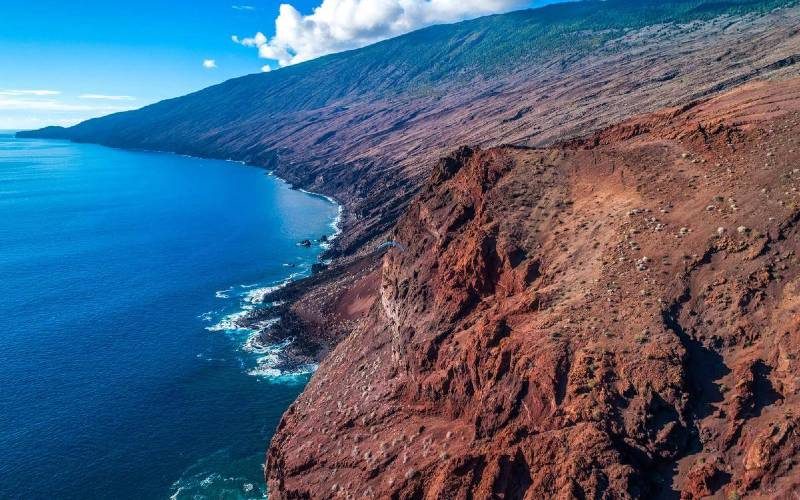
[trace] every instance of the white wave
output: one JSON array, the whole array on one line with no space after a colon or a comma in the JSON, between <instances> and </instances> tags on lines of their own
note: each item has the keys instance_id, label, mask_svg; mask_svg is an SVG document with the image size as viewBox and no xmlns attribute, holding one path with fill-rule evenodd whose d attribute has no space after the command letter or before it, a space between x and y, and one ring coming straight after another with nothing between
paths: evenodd
<instances>
[{"instance_id":1,"label":"white wave","mask_svg":"<svg viewBox=\"0 0 800 500\"><path fill-rule=\"evenodd\" d=\"M278 285L263 287L252 290L245 295L244 301L250 304L258 304L262 303L264 299L267 295L272 293L280 289L284 286Z\"/></svg>"},{"instance_id":2,"label":"white wave","mask_svg":"<svg viewBox=\"0 0 800 500\"><path fill-rule=\"evenodd\" d=\"M279 321L279 318L272 318L267 320L260 322L255 325L256 329L248 338L245 342L243 347L243 351L260 354L271 354L279 352L290 344L292 340L288 340L278 344L270 345L263 345L260 337L262 332Z\"/></svg>"},{"instance_id":3,"label":"white wave","mask_svg":"<svg viewBox=\"0 0 800 500\"><path fill-rule=\"evenodd\" d=\"M214 332L223 331L248 330L238 326L237 322L248 314L250 311L245 309L225 316L217 323L204 329Z\"/></svg>"},{"instance_id":4,"label":"white wave","mask_svg":"<svg viewBox=\"0 0 800 500\"><path fill-rule=\"evenodd\" d=\"M223 290L219 290L215 292L215 297L221 299L225 299L229 298L229 293L233 291L233 287L231 287Z\"/></svg>"},{"instance_id":5,"label":"white wave","mask_svg":"<svg viewBox=\"0 0 800 500\"><path fill-rule=\"evenodd\" d=\"M244 301L250 304L262 304L266 296L285 287L296 278L300 276L300 273L292 273L291 275L279 283L264 287L253 289L244 296Z\"/></svg>"},{"instance_id":6,"label":"white wave","mask_svg":"<svg viewBox=\"0 0 800 500\"><path fill-rule=\"evenodd\" d=\"M249 375L266 378L278 381L284 381L289 382L298 380L305 376L314 372L319 366L314 363L308 363L294 368L290 370L283 370L279 368L282 361L281 355L285 349L293 343L293 339L290 338L278 343L267 345L260 345L257 335L253 335L248 341L250 351L261 355L256 361L256 367L247 372Z\"/></svg>"},{"instance_id":7,"label":"white wave","mask_svg":"<svg viewBox=\"0 0 800 500\"><path fill-rule=\"evenodd\" d=\"M273 366L269 360L263 362L259 359L259 366L249 371L249 375L271 379L271 380L281 382L291 382L300 381L306 376L312 374L318 369L318 365L314 363L305 364L291 370L281 370Z\"/></svg>"},{"instance_id":8,"label":"white wave","mask_svg":"<svg viewBox=\"0 0 800 500\"><path fill-rule=\"evenodd\" d=\"M336 216L330 225L334 232L328 239L329 242L337 238L342 232L341 225L343 214L343 206L337 204L338 207Z\"/></svg>"},{"instance_id":9,"label":"white wave","mask_svg":"<svg viewBox=\"0 0 800 500\"><path fill-rule=\"evenodd\" d=\"M200 481L200 486L205 489L212 485L214 481L220 478L219 474L213 473L215 474L212 474Z\"/></svg>"},{"instance_id":10,"label":"white wave","mask_svg":"<svg viewBox=\"0 0 800 500\"><path fill-rule=\"evenodd\" d=\"M212 321L213 318L217 311L210 311L203 313L197 317L203 321L208 322Z\"/></svg>"},{"instance_id":11,"label":"white wave","mask_svg":"<svg viewBox=\"0 0 800 500\"><path fill-rule=\"evenodd\" d=\"M291 338L272 344L262 344L258 331L248 338L243 349L248 352L259 355L255 367L247 371L249 375L268 379L280 382L297 382L302 381L304 377L315 372L319 366L314 363L307 363L288 370L279 368L284 361L282 354L295 340ZM274 323L277 319L267 321Z\"/></svg>"},{"instance_id":12,"label":"white wave","mask_svg":"<svg viewBox=\"0 0 800 500\"><path fill-rule=\"evenodd\" d=\"M171 486L170 500L218 498L249 499L266 498L266 491L256 486L253 477L245 477L237 473L237 469L242 466L242 461L231 458L228 450L219 450L211 455L201 459L186 470ZM260 455L248 457L247 461L260 460Z\"/></svg>"}]
</instances>

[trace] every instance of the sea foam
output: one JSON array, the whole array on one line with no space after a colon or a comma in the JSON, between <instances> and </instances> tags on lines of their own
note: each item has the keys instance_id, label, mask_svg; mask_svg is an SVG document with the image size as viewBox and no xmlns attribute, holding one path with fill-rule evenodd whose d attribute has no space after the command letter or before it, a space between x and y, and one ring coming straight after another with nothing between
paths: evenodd
<instances>
[{"instance_id":1,"label":"sea foam","mask_svg":"<svg viewBox=\"0 0 800 500\"><path fill-rule=\"evenodd\" d=\"M293 273L288 277L279 283L268 286L252 289L244 296L244 301L250 304L261 304L268 295L277 291L285 287L301 275L301 273Z\"/></svg>"},{"instance_id":2,"label":"sea foam","mask_svg":"<svg viewBox=\"0 0 800 500\"><path fill-rule=\"evenodd\" d=\"M247 309L243 309L239 311L225 316L217 323L211 326L206 327L205 329L212 332L226 331L243 330L245 329L238 325L238 321L246 316L251 311Z\"/></svg>"}]
</instances>

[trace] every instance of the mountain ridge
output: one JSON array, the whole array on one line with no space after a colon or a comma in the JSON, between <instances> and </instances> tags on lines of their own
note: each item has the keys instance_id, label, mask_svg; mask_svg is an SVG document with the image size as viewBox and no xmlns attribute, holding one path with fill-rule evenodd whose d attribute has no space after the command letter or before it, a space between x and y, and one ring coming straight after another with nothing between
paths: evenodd
<instances>
[{"instance_id":1,"label":"mountain ridge","mask_svg":"<svg viewBox=\"0 0 800 500\"><path fill-rule=\"evenodd\" d=\"M347 208L344 236L336 242L334 253L353 253L372 237L387 230L425 177L422 162L443 155L459 144L491 145L500 143L545 144L560 137L576 135L623 118L633 94L640 100L638 109L645 111L687 99L687 89L712 92L727 77L754 78L744 69L774 53L776 59L799 53L791 24L793 8L774 10L773 6L795 6L795 1L704 2L699 0L664 2L619 0L555 5L429 28L347 53L336 54L262 75L248 75L179 98L175 98L137 110L94 119L57 133L58 137L119 147L177 152L197 156L239 160L269 168L293 184L338 198ZM473 75L466 81L448 79L434 92L409 91L376 96L374 89L386 88L399 75L409 82L415 72L393 64L396 58L413 61L416 51L406 46L409 40L440 40L419 66L436 66L429 61L453 55L445 49L456 44L462 61L487 59L475 54L475 47L456 43L477 32L493 51L500 39L523 39L540 24L529 24L529 19L547 16L557 19L565 11L572 15L545 38L561 48L556 52L530 48L528 62L508 56L515 65L503 74ZM774 35L757 34L774 47L737 47L737 37L722 20L743 9L749 11L742 19L754 24L768 17L777 19ZM589 113L605 99L610 110L595 114L594 123L582 123L551 105L560 99L557 82L573 80L576 113ZM667 46L687 45L686 50L708 53L707 69L685 64L676 52L654 46L658 43ZM651 83L597 92L605 80L621 79L634 71L642 71ZM584 34L592 24L582 18L600 4L605 8L598 26L608 28L595 39ZM624 30L615 28L666 19L695 19L692 22ZM707 37L720 40L705 48L694 30L713 30ZM281 81L282 84L263 88L250 83ZM692 11L703 4L712 7L699 15ZM310 74L315 78L308 85L296 85ZM562 29L573 34L565 40L557 33ZM361 63L341 63L355 58L365 60ZM653 40L636 40L636 33ZM28 131L20 136L42 135ZM604 79L599 71L610 72Z\"/></svg>"},{"instance_id":2,"label":"mountain ridge","mask_svg":"<svg viewBox=\"0 0 800 500\"><path fill-rule=\"evenodd\" d=\"M603 37L612 37L623 30L664 23L677 23L704 20L722 15L734 15L744 13L763 13L775 8L796 5L797 0L744 0L721 2L702 0L674 0L667 2L619 0L583 0L488 16L446 25L435 25L360 48L333 54L271 72L241 76L185 95L164 100L136 110L126 111L92 119L64 129L78 139L87 139L86 133L98 133L89 126L109 120L115 121L124 116L141 115L143 111L164 111L172 105L194 97L206 96L217 90L235 90L241 84L264 83L278 86L286 82L280 90L302 78L321 73L321 78L333 77L343 79L342 65L360 68L355 75L344 73L345 88L320 86L316 90L329 90L322 97L308 96L306 88L298 91L305 99L289 96L281 102L270 102L272 110L278 113L323 106L349 94L380 94L389 85L397 85L398 79L391 80L381 73L370 79L373 68L383 66L383 62L393 61L393 65L406 64L423 54L417 53L425 45L432 45L434 54L415 62L420 68L401 68L393 73L403 77L398 93L419 84L416 77L423 74L428 81L458 81L462 72L475 71L485 76L491 74L495 67L509 64L519 66L521 56L535 59L552 46L563 49L568 42L572 53L576 41L593 49L598 42L579 41L576 36L565 42L563 36L595 31ZM480 64L452 61L454 52L466 59L473 57L480 60ZM453 45L464 45L465 39L471 39L468 47L455 52ZM435 61L449 61L442 69L434 71ZM50 127L36 131L21 132L23 136L46 132ZM508 35L514 31L521 32L509 39ZM384 71L394 71L387 63Z\"/></svg>"}]
</instances>

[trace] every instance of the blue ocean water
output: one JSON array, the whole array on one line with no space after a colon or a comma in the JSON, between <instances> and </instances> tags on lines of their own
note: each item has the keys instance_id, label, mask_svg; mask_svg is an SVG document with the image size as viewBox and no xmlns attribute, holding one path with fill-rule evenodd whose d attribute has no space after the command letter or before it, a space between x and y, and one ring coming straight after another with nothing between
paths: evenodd
<instances>
[{"instance_id":1,"label":"blue ocean water","mask_svg":"<svg viewBox=\"0 0 800 500\"><path fill-rule=\"evenodd\" d=\"M322 249L299 247L297 241L330 233L339 208L323 198L298 192L262 170L233 163L43 140L24 140L0 134L0 451L0 498L263 498L262 464L266 447L282 413L302 389L308 374L282 374L270 368L268 354L246 351L247 331L226 331L225 318L250 306L246 296L257 289L279 284L294 274L306 273Z\"/></svg>"}]
</instances>

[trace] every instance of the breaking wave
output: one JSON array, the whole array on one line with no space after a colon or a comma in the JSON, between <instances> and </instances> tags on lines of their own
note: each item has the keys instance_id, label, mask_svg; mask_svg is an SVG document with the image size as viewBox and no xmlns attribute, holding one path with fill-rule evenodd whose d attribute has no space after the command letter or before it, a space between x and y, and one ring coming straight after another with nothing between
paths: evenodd
<instances>
[{"instance_id":1,"label":"breaking wave","mask_svg":"<svg viewBox=\"0 0 800 500\"><path fill-rule=\"evenodd\" d=\"M273 343L267 342L263 333L278 322L280 318L271 318L254 323L243 321L256 309L267 309L283 305L281 301L265 303L269 295L285 287L295 280L308 274L310 270L310 263L298 265L302 270L293 273L281 280L263 285L259 283L242 284L215 291L215 297L228 303L230 307L204 313L198 316L203 322L214 323L204 328L211 332L223 332L229 335L233 341L239 343L241 351L247 355L243 361L243 368L250 375L281 382L303 381L318 368L314 362L294 366L283 354L292 344L293 338ZM333 231L319 246L325 249L330 248L330 243L342 233L343 207L331 197L299 189L305 193L323 198L337 207L337 214L329 225ZM297 267L293 264L283 264L287 267Z\"/></svg>"}]
</instances>

